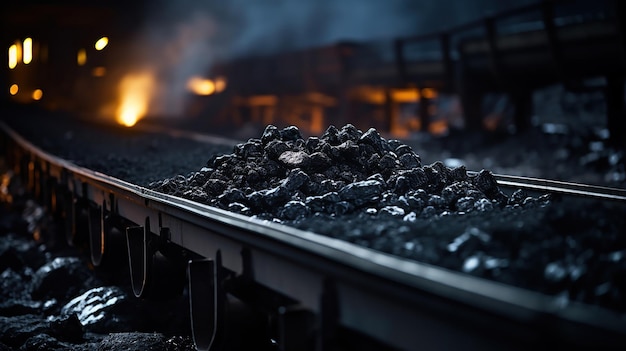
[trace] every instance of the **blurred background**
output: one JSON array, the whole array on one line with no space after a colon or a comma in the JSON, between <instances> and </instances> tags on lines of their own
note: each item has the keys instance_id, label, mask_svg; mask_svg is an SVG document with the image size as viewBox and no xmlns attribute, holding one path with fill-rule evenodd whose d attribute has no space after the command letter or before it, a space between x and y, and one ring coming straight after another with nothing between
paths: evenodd
<instances>
[{"instance_id":1,"label":"blurred background","mask_svg":"<svg viewBox=\"0 0 626 351\"><path fill-rule=\"evenodd\" d=\"M18 104L71 112L80 118L105 120L129 126L144 122L208 132L239 139L258 136L266 124L298 126L304 134L319 134L329 126L351 123L363 130L373 126L390 138L402 138L452 163L463 161L471 168L496 167L503 171L526 175L573 179L620 186L624 184L624 140L626 125L624 114L624 6L618 0L520 0L516 1L406 0L367 1L293 0L75 1L3 1L1 42L5 54L0 77L4 91L0 96L4 105ZM545 168L563 160L562 170L551 173L531 167L514 168L522 163L539 163L544 150L550 150ZM600 173L599 179L575 178L574 166ZM539 144L545 149L528 150Z\"/></svg>"}]
</instances>

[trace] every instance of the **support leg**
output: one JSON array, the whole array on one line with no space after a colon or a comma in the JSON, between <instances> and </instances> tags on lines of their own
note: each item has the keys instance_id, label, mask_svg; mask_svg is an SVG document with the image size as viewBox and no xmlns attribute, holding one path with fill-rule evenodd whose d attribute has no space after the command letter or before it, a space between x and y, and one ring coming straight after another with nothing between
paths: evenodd
<instances>
[{"instance_id":1,"label":"support leg","mask_svg":"<svg viewBox=\"0 0 626 351\"><path fill-rule=\"evenodd\" d=\"M517 133L523 132L529 129L531 125L531 120L533 112L533 108L532 91L528 90L517 92L511 94L514 102L515 111L514 114L514 123Z\"/></svg>"},{"instance_id":2,"label":"support leg","mask_svg":"<svg viewBox=\"0 0 626 351\"><path fill-rule=\"evenodd\" d=\"M107 243L107 229L105 223L105 203L103 203L101 207L93 204L89 205L88 214L89 238L89 244L92 264L97 267L101 265Z\"/></svg>"},{"instance_id":3,"label":"support leg","mask_svg":"<svg viewBox=\"0 0 626 351\"><path fill-rule=\"evenodd\" d=\"M482 109L483 93L470 87L465 87L461 95L461 100L465 122L465 129L471 131L481 131L483 128L483 116Z\"/></svg>"},{"instance_id":4,"label":"support leg","mask_svg":"<svg viewBox=\"0 0 626 351\"><path fill-rule=\"evenodd\" d=\"M607 107L607 124L610 134L610 142L612 146L622 149L626 149L626 111L624 98L625 92L624 81L624 75L618 74L620 75L612 75L607 77L606 99Z\"/></svg>"},{"instance_id":5,"label":"support leg","mask_svg":"<svg viewBox=\"0 0 626 351\"><path fill-rule=\"evenodd\" d=\"M188 267L190 312L191 318L192 333L195 345L198 350L214 350L220 345L224 334L223 328L225 323L225 311L224 307L226 298L223 286L221 272L221 262L216 262L216 260L206 259L190 261Z\"/></svg>"}]
</instances>

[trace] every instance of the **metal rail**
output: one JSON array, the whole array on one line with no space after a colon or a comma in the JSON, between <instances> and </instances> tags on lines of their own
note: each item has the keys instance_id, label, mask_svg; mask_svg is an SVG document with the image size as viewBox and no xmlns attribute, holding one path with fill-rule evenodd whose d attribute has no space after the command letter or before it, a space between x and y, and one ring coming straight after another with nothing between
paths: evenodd
<instances>
[{"instance_id":1,"label":"metal rail","mask_svg":"<svg viewBox=\"0 0 626 351\"><path fill-rule=\"evenodd\" d=\"M67 234L71 242L79 233L77 223L81 213L87 212L91 255L95 265L120 258L120 253L112 250L114 236L108 229L114 226L124 231L133 289L138 297L157 295L173 288L180 279L182 261L187 268L193 334L198 349L212 349L228 340L229 305L227 294L249 303L264 294L272 295L274 303L265 307L278 317L278 342L282 350L300 350L303 342L314 342L320 351L332 349L347 329L397 349L453 349L458 348L497 349L525 346L547 341L588 346L609 345L626 337L626 317L615 312L574 302L564 304L561 299L378 252L346 242L280 225L254 219L157 192L77 166L42 151L2 124L1 128L7 158L35 194L72 224Z\"/></svg>"},{"instance_id":2,"label":"metal rail","mask_svg":"<svg viewBox=\"0 0 626 351\"><path fill-rule=\"evenodd\" d=\"M537 178L507 175L493 174L500 186L515 188L546 193L551 193L580 196L604 200L626 201L626 189L615 188L592 185ZM479 172L472 171L468 171L468 175L475 175Z\"/></svg>"}]
</instances>

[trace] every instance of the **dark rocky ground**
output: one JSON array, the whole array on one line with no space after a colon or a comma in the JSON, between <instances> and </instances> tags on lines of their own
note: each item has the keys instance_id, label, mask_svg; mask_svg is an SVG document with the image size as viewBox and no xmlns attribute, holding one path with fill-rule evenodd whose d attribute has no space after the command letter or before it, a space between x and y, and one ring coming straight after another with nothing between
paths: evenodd
<instances>
[{"instance_id":1,"label":"dark rocky ground","mask_svg":"<svg viewBox=\"0 0 626 351\"><path fill-rule=\"evenodd\" d=\"M84 248L68 246L59 234L59 223L49 216L43 207L20 193L15 181L8 183L10 173L4 172L0 211L0 350L164 350L194 350L190 334L187 299L183 296L177 299L155 303L135 298L130 290L127 267L122 266L116 271L101 271L89 265Z\"/></svg>"}]
</instances>

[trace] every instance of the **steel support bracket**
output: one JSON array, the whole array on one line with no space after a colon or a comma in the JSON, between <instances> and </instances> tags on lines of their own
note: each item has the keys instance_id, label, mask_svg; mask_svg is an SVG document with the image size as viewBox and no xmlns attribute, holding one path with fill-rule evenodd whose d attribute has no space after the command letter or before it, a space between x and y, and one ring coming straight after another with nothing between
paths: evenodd
<instances>
[{"instance_id":1,"label":"steel support bracket","mask_svg":"<svg viewBox=\"0 0 626 351\"><path fill-rule=\"evenodd\" d=\"M164 298L169 298L180 294L184 288L185 276L185 266L179 262L176 258L172 259L163 255L159 250L159 238L150 231L150 219L146 218L144 226L133 226L126 228L126 240L132 289L135 297L159 299Z\"/></svg>"},{"instance_id":2,"label":"steel support bracket","mask_svg":"<svg viewBox=\"0 0 626 351\"><path fill-rule=\"evenodd\" d=\"M224 276L221 261L221 256L219 252L215 260L209 259L193 260L188 263L189 298L192 332L195 345L198 350L214 350L220 345L223 339L226 316L226 293L224 289Z\"/></svg>"},{"instance_id":3,"label":"steel support bracket","mask_svg":"<svg viewBox=\"0 0 626 351\"><path fill-rule=\"evenodd\" d=\"M147 228L143 226L135 226L126 228L126 234L130 273L131 285L134 295L141 298L147 297L147 288L151 274L152 265L148 263L148 257L151 258L154 253L151 248L149 230L149 219L145 219Z\"/></svg>"},{"instance_id":4,"label":"steel support bracket","mask_svg":"<svg viewBox=\"0 0 626 351\"><path fill-rule=\"evenodd\" d=\"M112 219L111 214L106 211L106 202L103 201L102 205L98 206L92 203L89 207L88 212L89 240L89 245L92 264L97 267L101 265L104 257L105 251L108 246L108 235L111 229L111 225Z\"/></svg>"}]
</instances>

